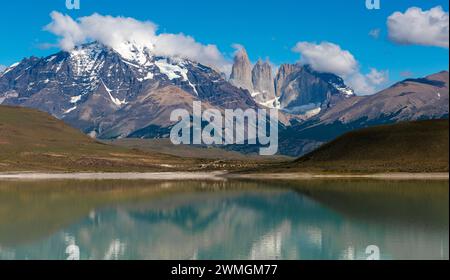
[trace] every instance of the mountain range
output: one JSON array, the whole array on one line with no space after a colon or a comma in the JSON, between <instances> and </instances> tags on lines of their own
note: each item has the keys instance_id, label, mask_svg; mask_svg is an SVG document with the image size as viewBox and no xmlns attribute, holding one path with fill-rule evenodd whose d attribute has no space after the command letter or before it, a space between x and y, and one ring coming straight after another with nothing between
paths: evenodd
<instances>
[{"instance_id":1,"label":"mountain range","mask_svg":"<svg viewBox=\"0 0 450 280\"><path fill-rule=\"evenodd\" d=\"M205 107L228 108L255 108L256 103L246 91L237 88L228 83L221 73L198 63L184 59L154 56L147 50L133 44L124 44L123 48L116 50L97 43L92 43L80 46L69 52L61 52L45 58L28 58L8 68L0 77L0 102L5 105L15 105L34 108L47 112L90 135L99 138L122 138L130 136L135 132L150 127L164 128L170 126L170 114L173 109L191 109L193 100L202 100Z\"/></svg>"},{"instance_id":2,"label":"mountain range","mask_svg":"<svg viewBox=\"0 0 450 280\"><path fill-rule=\"evenodd\" d=\"M449 71L445 71L418 79L407 79L373 95L367 96L354 96L337 103L320 114L301 122L296 122L282 131L280 137L281 141L280 148L282 154L303 155L349 131L379 125L412 121L436 119L448 119L449 105Z\"/></svg>"},{"instance_id":3,"label":"mountain range","mask_svg":"<svg viewBox=\"0 0 450 280\"><path fill-rule=\"evenodd\" d=\"M34 108L51 114L92 137L103 139L132 138L163 138L168 136L168 131L174 124L170 122L170 113L175 109L186 109L192 113L192 101L202 101L203 107L220 109L277 108L280 113L280 153L293 156L302 155L348 131L373 125L413 120L448 118L449 73L445 71L423 78L405 80L371 96L359 96L339 77L333 74L315 71L311 66L298 64L282 64L275 74L270 62L260 60L253 66L244 48L237 52L230 78L213 68L184 58L155 56L146 48L131 42L124 42L120 48L113 49L96 42L78 46L71 51L62 51L44 58L30 57L7 68L0 75L0 104ZM256 147L247 145L228 148L245 152L254 152Z\"/></svg>"}]
</instances>

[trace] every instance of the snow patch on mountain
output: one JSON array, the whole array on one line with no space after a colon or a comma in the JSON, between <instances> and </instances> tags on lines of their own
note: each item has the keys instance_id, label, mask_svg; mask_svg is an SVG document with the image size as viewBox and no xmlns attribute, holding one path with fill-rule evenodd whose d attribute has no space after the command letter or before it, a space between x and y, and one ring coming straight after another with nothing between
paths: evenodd
<instances>
[{"instance_id":1,"label":"snow patch on mountain","mask_svg":"<svg viewBox=\"0 0 450 280\"><path fill-rule=\"evenodd\" d=\"M70 103L74 104L80 101L82 97L82 95L78 95L78 96L71 97L71 99Z\"/></svg>"},{"instance_id":2,"label":"snow patch on mountain","mask_svg":"<svg viewBox=\"0 0 450 280\"><path fill-rule=\"evenodd\" d=\"M9 98L17 98L19 96L17 92L13 91L9 91L11 92L5 92L7 93L2 96L0 96L0 105L3 104L4 101Z\"/></svg>"},{"instance_id":3,"label":"snow patch on mountain","mask_svg":"<svg viewBox=\"0 0 450 280\"><path fill-rule=\"evenodd\" d=\"M184 61L176 62L173 63L167 59L161 59L157 61L155 61L155 65L159 68L160 73L166 75L169 80L180 79L182 79L182 81L187 82L189 85L193 90L196 95L198 95L197 89L196 88L194 84L192 84L188 77L188 69L187 69Z\"/></svg>"},{"instance_id":4,"label":"snow patch on mountain","mask_svg":"<svg viewBox=\"0 0 450 280\"><path fill-rule=\"evenodd\" d=\"M336 88L339 92L348 97L353 96L355 96L355 93L353 89L349 87L344 87L334 83L331 83L332 86Z\"/></svg>"},{"instance_id":5,"label":"snow patch on mountain","mask_svg":"<svg viewBox=\"0 0 450 280\"><path fill-rule=\"evenodd\" d=\"M321 108L322 104L320 103L310 103L310 104L299 106L287 109L284 109L282 110L286 112L292 114L302 115L308 118L312 117L319 114L320 113L322 109Z\"/></svg>"},{"instance_id":6,"label":"snow patch on mountain","mask_svg":"<svg viewBox=\"0 0 450 280\"><path fill-rule=\"evenodd\" d=\"M54 60L56 57L55 55L50 57L46 60L46 62L50 62Z\"/></svg>"},{"instance_id":7,"label":"snow patch on mountain","mask_svg":"<svg viewBox=\"0 0 450 280\"><path fill-rule=\"evenodd\" d=\"M159 69L161 73L167 76L169 80L177 79L182 77L185 82L187 79L187 69L184 69L177 65L175 65L168 63L167 59L163 59L156 61L155 64Z\"/></svg>"},{"instance_id":8,"label":"snow patch on mountain","mask_svg":"<svg viewBox=\"0 0 450 280\"><path fill-rule=\"evenodd\" d=\"M154 74L152 72L148 72L143 78L139 78L137 79L141 82L147 80L152 80L154 78Z\"/></svg>"},{"instance_id":9,"label":"snow patch on mountain","mask_svg":"<svg viewBox=\"0 0 450 280\"><path fill-rule=\"evenodd\" d=\"M11 71L21 63L19 62L17 62L13 64L7 68L6 69L3 73L0 74L0 78L1 77L5 75L9 72Z\"/></svg>"},{"instance_id":10,"label":"snow patch on mountain","mask_svg":"<svg viewBox=\"0 0 450 280\"><path fill-rule=\"evenodd\" d=\"M85 45L81 47L77 47L70 52L70 61L73 67L74 74L78 77L89 76L93 77L97 75L102 66L104 62L103 60L99 59L101 54L103 50L98 44L88 44L90 45Z\"/></svg>"},{"instance_id":11,"label":"snow patch on mountain","mask_svg":"<svg viewBox=\"0 0 450 280\"><path fill-rule=\"evenodd\" d=\"M128 42L124 42L121 44L117 44L114 48L115 51L120 54L121 57L128 61L137 63L138 64L142 66L149 66L150 64L150 60L152 56L151 51L148 47L140 45L136 43Z\"/></svg>"},{"instance_id":12,"label":"snow patch on mountain","mask_svg":"<svg viewBox=\"0 0 450 280\"><path fill-rule=\"evenodd\" d=\"M281 105L277 96L276 98L263 102L259 102L257 103L263 106L267 107L271 109L281 109ZM252 95L252 97L256 97L254 96Z\"/></svg>"},{"instance_id":13,"label":"snow patch on mountain","mask_svg":"<svg viewBox=\"0 0 450 280\"><path fill-rule=\"evenodd\" d=\"M77 106L75 106L69 109L64 111L64 114L68 114L73 111L77 109Z\"/></svg>"},{"instance_id":14,"label":"snow patch on mountain","mask_svg":"<svg viewBox=\"0 0 450 280\"><path fill-rule=\"evenodd\" d=\"M126 105L127 103L125 99L123 100L119 100L121 99L115 98L112 94L112 90L107 87L105 83L101 79L102 84L109 95L110 98L113 103L118 106Z\"/></svg>"}]
</instances>

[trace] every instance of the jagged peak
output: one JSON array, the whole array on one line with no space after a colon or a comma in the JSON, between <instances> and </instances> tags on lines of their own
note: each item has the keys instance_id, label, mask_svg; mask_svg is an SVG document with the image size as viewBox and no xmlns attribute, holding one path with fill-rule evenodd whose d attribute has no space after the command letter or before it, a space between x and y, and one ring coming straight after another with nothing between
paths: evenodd
<instances>
[{"instance_id":1,"label":"jagged peak","mask_svg":"<svg viewBox=\"0 0 450 280\"><path fill-rule=\"evenodd\" d=\"M248 60L249 60L249 57L247 52L245 48L243 47L239 47L236 51L234 57L235 61L238 60L243 60L241 59Z\"/></svg>"},{"instance_id":2,"label":"jagged peak","mask_svg":"<svg viewBox=\"0 0 450 280\"><path fill-rule=\"evenodd\" d=\"M264 59L259 58L256 63L255 66L256 68L256 66L263 67L272 68L272 64L271 64L269 59L262 60Z\"/></svg>"}]
</instances>

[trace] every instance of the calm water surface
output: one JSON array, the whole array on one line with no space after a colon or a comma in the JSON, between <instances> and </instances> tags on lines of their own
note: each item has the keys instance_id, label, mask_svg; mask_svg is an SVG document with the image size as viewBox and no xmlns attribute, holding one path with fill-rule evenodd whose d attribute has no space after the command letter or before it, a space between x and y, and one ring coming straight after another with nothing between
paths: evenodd
<instances>
[{"instance_id":1,"label":"calm water surface","mask_svg":"<svg viewBox=\"0 0 450 280\"><path fill-rule=\"evenodd\" d=\"M113 181L50 181L46 182L0 182L0 259L66 259L78 251L81 259L274 259L365 259L377 253L366 249L379 249L381 259L449 259L449 182L332 181L320 181L283 183L221 182L175 182Z\"/></svg>"}]
</instances>

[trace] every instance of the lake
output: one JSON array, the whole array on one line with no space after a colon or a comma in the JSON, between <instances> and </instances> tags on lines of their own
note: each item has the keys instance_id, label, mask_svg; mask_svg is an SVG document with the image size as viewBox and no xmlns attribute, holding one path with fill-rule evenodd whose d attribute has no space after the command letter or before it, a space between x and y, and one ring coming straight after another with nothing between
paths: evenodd
<instances>
[{"instance_id":1,"label":"lake","mask_svg":"<svg viewBox=\"0 0 450 280\"><path fill-rule=\"evenodd\" d=\"M202 181L180 182L124 181L83 181L68 180L30 182L8 181L0 182L0 259L147 259L151 260L238 259L274 260L279 259L310 260L327 259L449 259L449 190L448 181L404 181L328 180L285 182L277 181L271 182L235 181L213 182Z\"/></svg>"}]
</instances>

